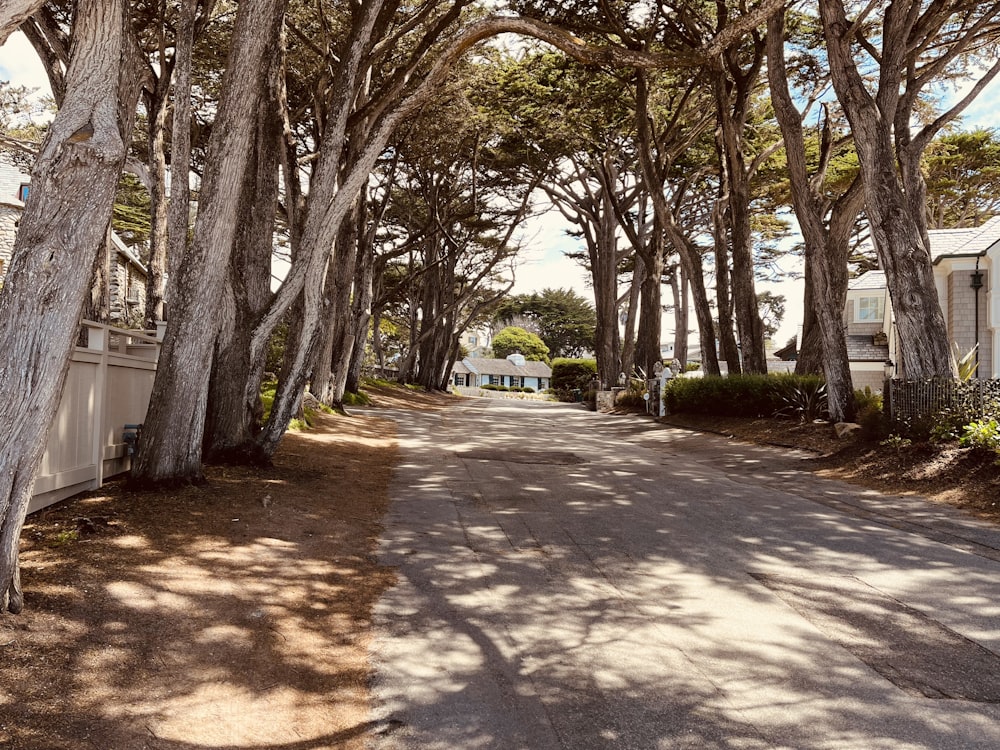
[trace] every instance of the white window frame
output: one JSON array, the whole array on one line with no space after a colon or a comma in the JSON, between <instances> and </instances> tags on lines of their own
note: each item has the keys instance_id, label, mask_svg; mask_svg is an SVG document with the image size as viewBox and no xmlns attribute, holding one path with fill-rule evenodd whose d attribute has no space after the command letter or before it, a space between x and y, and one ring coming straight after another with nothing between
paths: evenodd
<instances>
[{"instance_id":1,"label":"white window frame","mask_svg":"<svg viewBox=\"0 0 1000 750\"><path fill-rule=\"evenodd\" d=\"M856 322L863 322L868 323L884 321L884 296L865 296L858 298L856 310Z\"/></svg>"}]
</instances>

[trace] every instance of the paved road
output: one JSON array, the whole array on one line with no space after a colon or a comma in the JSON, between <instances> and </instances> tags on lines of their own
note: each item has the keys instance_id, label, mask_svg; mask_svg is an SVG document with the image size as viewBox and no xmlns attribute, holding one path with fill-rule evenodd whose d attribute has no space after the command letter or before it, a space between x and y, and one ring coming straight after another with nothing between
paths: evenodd
<instances>
[{"instance_id":1,"label":"paved road","mask_svg":"<svg viewBox=\"0 0 1000 750\"><path fill-rule=\"evenodd\" d=\"M796 454L668 428L639 417L598 415L575 406L472 399L440 413L397 412L402 454L379 556L399 569L399 583L379 603L374 653L378 666L375 750L555 749L820 748L835 750L1000 748L1000 531L919 500L882 496L805 474Z\"/></svg>"}]
</instances>

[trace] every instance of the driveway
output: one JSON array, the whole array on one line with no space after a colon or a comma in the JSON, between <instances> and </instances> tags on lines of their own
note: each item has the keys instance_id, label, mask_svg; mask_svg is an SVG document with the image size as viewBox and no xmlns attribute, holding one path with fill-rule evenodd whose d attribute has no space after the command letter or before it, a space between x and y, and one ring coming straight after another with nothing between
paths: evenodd
<instances>
[{"instance_id":1,"label":"driveway","mask_svg":"<svg viewBox=\"0 0 1000 750\"><path fill-rule=\"evenodd\" d=\"M593 414L573 405L471 399L441 412L396 412L401 449L379 561L398 568L399 582L376 607L376 750L512 748L535 750L726 748L934 749L1000 748L1000 530L918 499L889 497L812 476L801 468L801 455L660 426L642 417Z\"/></svg>"}]
</instances>

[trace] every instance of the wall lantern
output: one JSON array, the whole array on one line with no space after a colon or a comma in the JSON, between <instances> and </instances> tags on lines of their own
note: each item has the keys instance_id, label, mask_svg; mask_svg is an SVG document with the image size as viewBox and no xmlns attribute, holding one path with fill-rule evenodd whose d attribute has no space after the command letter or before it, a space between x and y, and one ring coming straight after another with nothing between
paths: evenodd
<instances>
[{"instance_id":1,"label":"wall lantern","mask_svg":"<svg viewBox=\"0 0 1000 750\"><path fill-rule=\"evenodd\" d=\"M884 373L885 379L890 379L894 376L895 365L892 360L886 360L884 363Z\"/></svg>"},{"instance_id":2,"label":"wall lantern","mask_svg":"<svg viewBox=\"0 0 1000 750\"><path fill-rule=\"evenodd\" d=\"M972 289L977 290L981 289L983 286L983 273L977 269L971 276L971 283L970 285Z\"/></svg>"}]
</instances>

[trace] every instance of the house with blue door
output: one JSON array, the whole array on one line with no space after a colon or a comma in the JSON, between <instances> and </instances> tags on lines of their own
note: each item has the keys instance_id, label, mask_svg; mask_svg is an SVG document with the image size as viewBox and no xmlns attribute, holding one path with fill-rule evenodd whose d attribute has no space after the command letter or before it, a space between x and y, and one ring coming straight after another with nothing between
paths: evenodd
<instances>
[{"instance_id":1,"label":"house with blue door","mask_svg":"<svg viewBox=\"0 0 1000 750\"><path fill-rule=\"evenodd\" d=\"M550 388L552 371L546 363L538 361L530 361L520 354L512 354L504 359L497 359L481 357L467 357L453 365L451 383L460 388L480 388L487 385L501 386L509 388L532 388L536 393Z\"/></svg>"}]
</instances>

